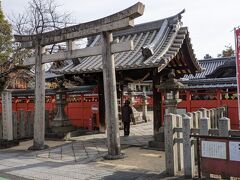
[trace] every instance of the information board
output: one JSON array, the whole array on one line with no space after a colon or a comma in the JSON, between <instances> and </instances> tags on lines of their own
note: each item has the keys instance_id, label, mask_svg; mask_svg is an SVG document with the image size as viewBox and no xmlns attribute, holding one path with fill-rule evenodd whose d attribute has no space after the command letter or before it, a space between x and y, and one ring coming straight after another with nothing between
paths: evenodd
<instances>
[{"instance_id":1,"label":"information board","mask_svg":"<svg viewBox=\"0 0 240 180\"><path fill-rule=\"evenodd\" d=\"M229 141L231 142L229 142L229 146L230 160L233 161L240 161L240 142Z\"/></svg>"},{"instance_id":2,"label":"information board","mask_svg":"<svg viewBox=\"0 0 240 180\"><path fill-rule=\"evenodd\" d=\"M208 141L201 141L201 149L202 157L213 158L222 159L226 159L226 143L224 142Z\"/></svg>"}]
</instances>

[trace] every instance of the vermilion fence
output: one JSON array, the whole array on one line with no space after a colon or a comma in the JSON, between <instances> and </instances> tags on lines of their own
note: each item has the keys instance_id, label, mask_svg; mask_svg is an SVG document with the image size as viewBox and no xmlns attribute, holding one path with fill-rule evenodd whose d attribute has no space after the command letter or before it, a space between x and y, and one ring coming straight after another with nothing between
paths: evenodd
<instances>
[{"instance_id":1,"label":"vermilion fence","mask_svg":"<svg viewBox=\"0 0 240 180\"><path fill-rule=\"evenodd\" d=\"M67 104L65 107L65 112L67 115L72 125L75 127L89 128L89 120L93 118L94 116L94 120L93 125L91 128L95 128L99 127L99 111L94 110L93 112L92 107L97 107L99 106L98 101L98 94L94 93L94 89L92 88L84 89L84 92L83 90L78 88L79 89L70 89L68 93L67 94ZM12 106L13 112L25 111L26 112L34 111L34 100L33 91L13 91L12 94L13 98L12 99ZM45 108L48 111L55 111L56 105L56 103L55 92L51 90L52 91L46 91ZM0 112L2 112L2 103L0 103Z\"/></svg>"},{"instance_id":2,"label":"vermilion fence","mask_svg":"<svg viewBox=\"0 0 240 180\"><path fill-rule=\"evenodd\" d=\"M205 108L209 109L224 106L226 106L228 111L228 115L231 121L231 129L239 129L238 111L237 100L233 93L229 92L228 93L219 91L215 93L194 93L190 91L185 91L180 93L180 97L183 101L178 104L178 108L182 113L195 111L201 108ZM89 124L89 120L94 116L96 120L95 120L94 124L95 128L99 128L99 111L95 111L93 112L92 108L98 109L99 104L98 99L98 94L92 89L86 91L82 91L70 90L67 96L67 106L65 107L65 111L67 115L73 126L87 128ZM34 110L34 100L33 91L30 93L26 93L25 91L21 91L21 93L13 94L12 106L14 112L22 110L26 111L30 111ZM46 99L46 110L53 111L55 108L55 92L47 92ZM134 97L134 107L141 108L143 100L141 94L135 94ZM148 92L147 97L148 107L152 108L153 102L152 94ZM162 120L164 115L165 110L164 97L162 97ZM0 104L0 113L2 108Z\"/></svg>"},{"instance_id":3,"label":"vermilion fence","mask_svg":"<svg viewBox=\"0 0 240 180\"><path fill-rule=\"evenodd\" d=\"M179 97L183 100L178 105L178 109L179 109L183 112L193 112L201 108L205 108L209 109L223 106L227 107L228 114L228 118L230 118L231 125L231 129L239 129L238 108L237 101L237 97L235 96L235 92L227 92L227 93L224 91L218 90L214 92L201 92L186 91L181 93Z\"/></svg>"},{"instance_id":4,"label":"vermilion fence","mask_svg":"<svg viewBox=\"0 0 240 180\"><path fill-rule=\"evenodd\" d=\"M88 128L89 122L89 118L90 120L93 116L92 106L97 106L98 108L98 95L96 94L70 94L68 95L67 96L67 104L65 108L65 112L70 120L72 125L76 127ZM24 111L33 111L34 109L34 98L35 97L31 96L22 97L13 97L12 105L13 111L13 112ZM45 109L50 111L54 111L56 106L56 102L55 95L47 95L45 100L46 104L45 105ZM99 113L97 110L96 114L95 127L97 128L99 124ZM2 110L2 106L0 104L0 111Z\"/></svg>"}]
</instances>

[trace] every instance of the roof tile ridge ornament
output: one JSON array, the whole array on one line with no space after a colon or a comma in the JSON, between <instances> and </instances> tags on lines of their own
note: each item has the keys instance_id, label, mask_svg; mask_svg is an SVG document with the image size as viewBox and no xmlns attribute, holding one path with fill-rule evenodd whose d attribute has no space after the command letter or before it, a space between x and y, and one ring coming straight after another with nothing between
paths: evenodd
<instances>
[{"instance_id":1,"label":"roof tile ridge ornament","mask_svg":"<svg viewBox=\"0 0 240 180\"><path fill-rule=\"evenodd\" d=\"M177 17L181 20L183 12L184 14L186 10L184 9L177 14L174 16L179 16Z\"/></svg>"},{"instance_id":2,"label":"roof tile ridge ornament","mask_svg":"<svg viewBox=\"0 0 240 180\"><path fill-rule=\"evenodd\" d=\"M158 55L158 59L162 59L162 56L165 60L165 62L169 62L170 60L169 58L165 58L163 57L168 51L174 42L174 40L175 40L177 36L179 31L181 28L182 23L180 22L176 24L175 27L173 27L174 30L172 35L171 36L170 41L169 39L168 43L164 49L161 53L162 54Z\"/></svg>"},{"instance_id":3,"label":"roof tile ridge ornament","mask_svg":"<svg viewBox=\"0 0 240 180\"><path fill-rule=\"evenodd\" d=\"M168 26L169 23L167 19L165 19L160 29L155 38L151 43L147 45L142 47L142 54L144 58L145 59L146 59L150 57L154 54L154 50L158 44L162 39L165 34L166 30L167 30Z\"/></svg>"},{"instance_id":4,"label":"roof tile ridge ornament","mask_svg":"<svg viewBox=\"0 0 240 180\"><path fill-rule=\"evenodd\" d=\"M147 45L142 47L142 54L145 60L150 57L154 54L154 50L163 37L167 31L168 28L173 28L175 33L179 28L180 25L180 27L182 26L182 22L181 21L182 15L185 11L185 9L183 9L183 10L175 15L168 18L164 19L164 22L163 22L159 31L155 38L151 43Z\"/></svg>"}]
</instances>

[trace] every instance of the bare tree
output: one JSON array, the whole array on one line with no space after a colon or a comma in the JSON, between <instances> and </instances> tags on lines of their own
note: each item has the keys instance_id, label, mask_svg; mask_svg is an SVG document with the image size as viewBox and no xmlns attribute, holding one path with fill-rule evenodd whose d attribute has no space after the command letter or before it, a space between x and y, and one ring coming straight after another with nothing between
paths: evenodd
<instances>
[{"instance_id":1,"label":"bare tree","mask_svg":"<svg viewBox=\"0 0 240 180\"><path fill-rule=\"evenodd\" d=\"M39 34L50 31L62 28L72 24L72 22L70 19L70 13L60 13L58 10L60 6L54 1L56 0L30 0L26 9L25 12L21 13L17 15L13 15L11 19L13 26L14 33L24 35L28 35ZM52 45L52 46L48 48L50 54L52 53L54 49L58 49L61 50L62 48L60 45L56 46L57 45ZM17 46L17 50L19 50L19 46ZM32 54L32 50L30 53ZM20 60L19 58L18 61Z\"/></svg>"},{"instance_id":2,"label":"bare tree","mask_svg":"<svg viewBox=\"0 0 240 180\"><path fill-rule=\"evenodd\" d=\"M62 13L58 12L58 10L60 6L55 3L55 0L33 0L29 1L28 6L24 13L13 16L12 23L13 21L13 27L14 31L18 34L30 35L35 34L40 34L49 31L62 28L68 26L66 25L71 24L70 18L70 14L68 13Z\"/></svg>"},{"instance_id":3,"label":"bare tree","mask_svg":"<svg viewBox=\"0 0 240 180\"><path fill-rule=\"evenodd\" d=\"M61 28L65 27L72 23L70 19L70 13L59 13L59 5L53 0L30 0L26 9L23 13L17 14L19 15L14 14L9 18L11 22L13 30L15 34L28 35L39 34ZM34 49L25 49L21 47L19 43L13 43L13 52L8 62L4 65L4 69L0 67L1 71L4 76L0 76L0 79L5 89L11 81L15 79L7 75L13 72L17 72L14 77L18 77L28 68L21 66L24 59L33 55L34 53ZM64 49L60 44L47 47L48 53L52 54L54 50L58 51ZM64 62L57 62L58 64L62 64Z\"/></svg>"}]
</instances>

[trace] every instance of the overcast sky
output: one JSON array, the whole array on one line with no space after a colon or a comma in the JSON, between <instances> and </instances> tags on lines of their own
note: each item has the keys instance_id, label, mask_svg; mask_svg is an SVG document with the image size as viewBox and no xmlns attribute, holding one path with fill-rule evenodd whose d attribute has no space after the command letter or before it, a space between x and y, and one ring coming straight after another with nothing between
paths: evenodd
<instances>
[{"instance_id":1,"label":"overcast sky","mask_svg":"<svg viewBox=\"0 0 240 180\"><path fill-rule=\"evenodd\" d=\"M209 54L213 57L216 57L224 49L226 45L232 45L234 49L234 35L233 28L240 25L240 13L239 9L240 5L240 0L141 0L141 2L145 4L145 11L143 16L137 19L135 24L161 19L170 16L175 15L183 9L187 10L183 15L183 25L189 28L190 35L195 53L198 59L202 59L205 54ZM61 5L60 10L63 11L70 12L74 21L80 23L100 18L124 9L136 3L136 0L56 0L57 3ZM28 0L2 0L2 4L4 12L8 16L12 16L11 13L15 14L23 12L27 5Z\"/></svg>"}]
</instances>

